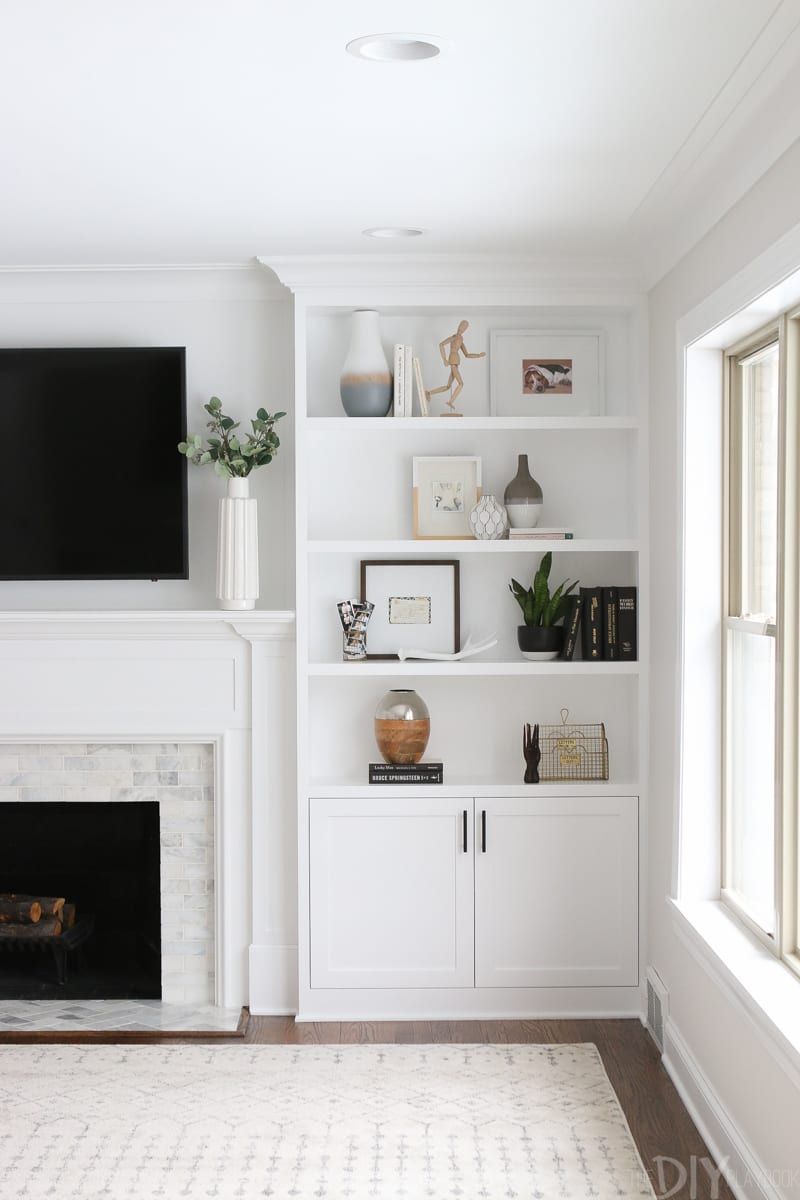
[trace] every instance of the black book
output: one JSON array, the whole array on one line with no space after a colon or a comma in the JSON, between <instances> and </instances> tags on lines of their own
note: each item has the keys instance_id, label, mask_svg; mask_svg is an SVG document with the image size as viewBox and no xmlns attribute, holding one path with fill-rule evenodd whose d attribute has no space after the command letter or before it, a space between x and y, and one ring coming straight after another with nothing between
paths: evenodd
<instances>
[{"instance_id":1,"label":"black book","mask_svg":"<svg viewBox=\"0 0 800 1200\"><path fill-rule=\"evenodd\" d=\"M615 587L605 587L603 591L603 647L605 660L612 661L619 659L618 613L619 613L618 604L619 590Z\"/></svg>"},{"instance_id":2,"label":"black book","mask_svg":"<svg viewBox=\"0 0 800 1200\"><path fill-rule=\"evenodd\" d=\"M414 764L389 764L383 763L369 763L369 784L443 784L443 763L429 762Z\"/></svg>"},{"instance_id":3,"label":"black book","mask_svg":"<svg viewBox=\"0 0 800 1200\"><path fill-rule=\"evenodd\" d=\"M617 588L618 596L618 634L619 652L618 656L621 661L636 661L638 657L637 624L638 615L637 588L633 586L626 586Z\"/></svg>"},{"instance_id":4,"label":"black book","mask_svg":"<svg viewBox=\"0 0 800 1200\"><path fill-rule=\"evenodd\" d=\"M561 657L566 661L572 661L575 652L581 616L581 599L579 595L571 595L568 599L564 622L564 639Z\"/></svg>"},{"instance_id":5,"label":"black book","mask_svg":"<svg viewBox=\"0 0 800 1200\"><path fill-rule=\"evenodd\" d=\"M581 587L580 591L581 601L581 634L582 654L583 660L602 660L603 656L602 587L586 588Z\"/></svg>"}]
</instances>

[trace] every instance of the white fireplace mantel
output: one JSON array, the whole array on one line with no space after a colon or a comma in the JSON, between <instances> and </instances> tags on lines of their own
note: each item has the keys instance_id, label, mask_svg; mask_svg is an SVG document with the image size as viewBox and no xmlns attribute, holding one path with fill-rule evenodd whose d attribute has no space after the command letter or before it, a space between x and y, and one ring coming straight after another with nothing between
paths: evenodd
<instances>
[{"instance_id":1,"label":"white fireplace mantel","mask_svg":"<svg viewBox=\"0 0 800 1200\"><path fill-rule=\"evenodd\" d=\"M106 611L0 612L0 754L3 741L196 741L214 745L215 761L216 1002L231 1007L249 1003L253 1012L295 1012L297 979L296 944L293 612L256 610L240 613L213 611Z\"/></svg>"}]
</instances>

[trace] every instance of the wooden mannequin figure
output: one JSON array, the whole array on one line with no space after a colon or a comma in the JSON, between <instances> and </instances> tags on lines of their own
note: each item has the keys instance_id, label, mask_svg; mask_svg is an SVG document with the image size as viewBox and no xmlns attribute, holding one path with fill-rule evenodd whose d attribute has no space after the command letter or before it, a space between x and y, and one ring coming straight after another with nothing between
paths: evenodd
<instances>
[{"instance_id":1,"label":"wooden mannequin figure","mask_svg":"<svg viewBox=\"0 0 800 1200\"><path fill-rule=\"evenodd\" d=\"M539 738L539 725L535 724L532 729L530 724L525 724L523 734L523 750L526 766L524 780L525 784L538 784L540 780L538 769L541 757Z\"/></svg>"},{"instance_id":2,"label":"wooden mannequin figure","mask_svg":"<svg viewBox=\"0 0 800 1200\"><path fill-rule=\"evenodd\" d=\"M459 324L456 332L440 342L439 349L444 365L449 367L450 372L447 384L426 391L427 397L446 392L452 392L446 402L451 411L441 415L457 417L463 415L455 410L455 402L464 385L459 368L461 355L469 359L485 357L486 352L470 352L466 349L463 336L469 326L468 320L462 320Z\"/></svg>"}]
</instances>

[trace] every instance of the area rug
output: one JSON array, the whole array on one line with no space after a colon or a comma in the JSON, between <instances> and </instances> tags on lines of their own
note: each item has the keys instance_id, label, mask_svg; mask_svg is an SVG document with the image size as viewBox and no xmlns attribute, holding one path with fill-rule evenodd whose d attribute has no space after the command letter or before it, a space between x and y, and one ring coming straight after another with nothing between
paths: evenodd
<instances>
[{"instance_id":1,"label":"area rug","mask_svg":"<svg viewBox=\"0 0 800 1200\"><path fill-rule=\"evenodd\" d=\"M190 1198L309 1200L424 1200L535 1200L654 1196L626 1122L595 1045L126 1046L0 1047L0 1194L20 1200L168 1200Z\"/></svg>"}]
</instances>

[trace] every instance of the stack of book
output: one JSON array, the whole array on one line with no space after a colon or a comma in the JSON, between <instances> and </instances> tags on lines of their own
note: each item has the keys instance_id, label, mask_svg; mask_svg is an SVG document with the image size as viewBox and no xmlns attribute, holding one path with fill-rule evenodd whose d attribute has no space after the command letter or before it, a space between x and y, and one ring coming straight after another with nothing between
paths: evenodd
<instances>
[{"instance_id":1,"label":"stack of book","mask_svg":"<svg viewBox=\"0 0 800 1200\"><path fill-rule=\"evenodd\" d=\"M564 642L562 658L567 661L573 660L580 637L582 659L586 661L636 661L638 656L637 637L637 588L632 586L612 586L608 587L581 587L578 595L569 597L569 604L564 621Z\"/></svg>"},{"instance_id":2,"label":"stack of book","mask_svg":"<svg viewBox=\"0 0 800 1200\"><path fill-rule=\"evenodd\" d=\"M555 527L513 528L509 528L509 540L571 540L575 537L573 531L565 528Z\"/></svg>"},{"instance_id":3,"label":"stack of book","mask_svg":"<svg viewBox=\"0 0 800 1200\"><path fill-rule=\"evenodd\" d=\"M429 406L422 379L420 359L413 355L413 347L402 344L394 344L394 372L393 417L413 417L413 394L416 387L420 416L429 416Z\"/></svg>"},{"instance_id":4,"label":"stack of book","mask_svg":"<svg viewBox=\"0 0 800 1200\"><path fill-rule=\"evenodd\" d=\"M407 784L440 785L443 783L443 764L439 762L423 762L416 764L389 764L383 762L369 764L369 784Z\"/></svg>"}]
</instances>

